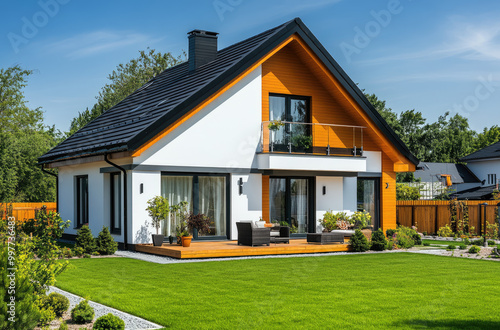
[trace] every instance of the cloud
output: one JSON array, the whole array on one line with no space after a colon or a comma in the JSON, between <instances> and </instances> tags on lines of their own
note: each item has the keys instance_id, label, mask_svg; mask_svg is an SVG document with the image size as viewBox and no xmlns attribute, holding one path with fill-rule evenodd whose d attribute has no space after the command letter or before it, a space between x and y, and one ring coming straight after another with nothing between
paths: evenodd
<instances>
[{"instance_id":1,"label":"cloud","mask_svg":"<svg viewBox=\"0 0 500 330\"><path fill-rule=\"evenodd\" d=\"M76 59L100 54L113 51L125 47L139 44L152 43L158 41L145 34L127 31L117 31L101 30L81 34L46 45L46 49L51 52L63 53L67 57L71 59Z\"/></svg>"}]
</instances>

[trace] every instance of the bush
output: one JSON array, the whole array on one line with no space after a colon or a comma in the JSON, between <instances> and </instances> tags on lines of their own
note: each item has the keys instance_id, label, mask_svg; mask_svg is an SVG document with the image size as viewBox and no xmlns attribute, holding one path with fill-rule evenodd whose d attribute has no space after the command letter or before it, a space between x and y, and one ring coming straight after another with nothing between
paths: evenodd
<instances>
[{"instance_id":1,"label":"bush","mask_svg":"<svg viewBox=\"0 0 500 330\"><path fill-rule=\"evenodd\" d=\"M89 305L87 300L82 300L79 304L74 307L71 312L71 316L74 322L78 324L82 324L91 322L93 320L94 316L94 309Z\"/></svg>"},{"instance_id":2,"label":"bush","mask_svg":"<svg viewBox=\"0 0 500 330\"><path fill-rule=\"evenodd\" d=\"M69 308L69 303L70 305L68 298L61 294L54 292L53 292L46 296L43 300L43 306L49 308L51 308L54 312L56 316L61 317L65 311Z\"/></svg>"},{"instance_id":3,"label":"bush","mask_svg":"<svg viewBox=\"0 0 500 330\"><path fill-rule=\"evenodd\" d=\"M97 252L102 255L111 255L115 253L116 252L118 247L118 243L114 241L114 240L110 233L108 228L104 226L102 230L99 234L96 240L96 244Z\"/></svg>"},{"instance_id":4,"label":"bush","mask_svg":"<svg viewBox=\"0 0 500 330\"><path fill-rule=\"evenodd\" d=\"M470 240L467 238L463 238L462 240L463 244L468 245L470 245Z\"/></svg>"},{"instance_id":5,"label":"bush","mask_svg":"<svg viewBox=\"0 0 500 330\"><path fill-rule=\"evenodd\" d=\"M389 238L393 237L396 232L396 230L394 229L388 229L387 228L386 233L387 238Z\"/></svg>"},{"instance_id":6,"label":"bush","mask_svg":"<svg viewBox=\"0 0 500 330\"><path fill-rule=\"evenodd\" d=\"M430 246L430 243L429 242L425 242L424 241L423 246Z\"/></svg>"},{"instance_id":7,"label":"bush","mask_svg":"<svg viewBox=\"0 0 500 330\"><path fill-rule=\"evenodd\" d=\"M72 251L73 256L78 257L82 257L84 253L84 249L80 247L74 247Z\"/></svg>"},{"instance_id":8,"label":"bush","mask_svg":"<svg viewBox=\"0 0 500 330\"><path fill-rule=\"evenodd\" d=\"M418 234L414 229L403 226L398 226L398 227L395 234L395 241L396 245L400 248L407 249L413 247L415 244L415 235L419 235Z\"/></svg>"},{"instance_id":9,"label":"bush","mask_svg":"<svg viewBox=\"0 0 500 330\"><path fill-rule=\"evenodd\" d=\"M473 240L469 243L472 245L479 246L483 246L484 244L484 238L480 238L476 240Z\"/></svg>"},{"instance_id":10,"label":"bush","mask_svg":"<svg viewBox=\"0 0 500 330\"><path fill-rule=\"evenodd\" d=\"M445 226L440 228L437 233L439 237L453 237L454 234L450 226L449 225L445 225Z\"/></svg>"},{"instance_id":11,"label":"bush","mask_svg":"<svg viewBox=\"0 0 500 330\"><path fill-rule=\"evenodd\" d=\"M422 241L421 237L418 233L414 233L413 235L413 239L415 243L415 245L422 245Z\"/></svg>"},{"instance_id":12,"label":"bush","mask_svg":"<svg viewBox=\"0 0 500 330\"><path fill-rule=\"evenodd\" d=\"M66 321L62 322L59 328L59 330L68 330L68 326L66 322L64 322Z\"/></svg>"},{"instance_id":13,"label":"bush","mask_svg":"<svg viewBox=\"0 0 500 330\"><path fill-rule=\"evenodd\" d=\"M370 246L370 245L366 237L362 232L360 229L356 229L355 234L351 237L350 242L350 244L355 252L365 252L369 250Z\"/></svg>"},{"instance_id":14,"label":"bush","mask_svg":"<svg viewBox=\"0 0 500 330\"><path fill-rule=\"evenodd\" d=\"M77 234L75 247L81 247L84 251L86 253L90 254L95 251L96 251L96 243L94 238L89 227L85 225L78 230Z\"/></svg>"},{"instance_id":15,"label":"bush","mask_svg":"<svg viewBox=\"0 0 500 330\"><path fill-rule=\"evenodd\" d=\"M464 244L461 244L458 246L460 250L464 250L468 247Z\"/></svg>"},{"instance_id":16,"label":"bush","mask_svg":"<svg viewBox=\"0 0 500 330\"><path fill-rule=\"evenodd\" d=\"M425 236L427 236L427 232L425 231L421 233Z\"/></svg>"},{"instance_id":17,"label":"bush","mask_svg":"<svg viewBox=\"0 0 500 330\"><path fill-rule=\"evenodd\" d=\"M456 249L455 245L451 244L449 246L448 244L447 250L455 250Z\"/></svg>"},{"instance_id":18,"label":"bush","mask_svg":"<svg viewBox=\"0 0 500 330\"><path fill-rule=\"evenodd\" d=\"M468 251L470 253L475 254L479 252L480 252L481 248L478 246L473 245L473 246L470 247Z\"/></svg>"},{"instance_id":19,"label":"bush","mask_svg":"<svg viewBox=\"0 0 500 330\"><path fill-rule=\"evenodd\" d=\"M386 249L387 245L387 240L382 230L378 229L377 231L373 232L371 240L371 250L378 251L382 251Z\"/></svg>"},{"instance_id":20,"label":"bush","mask_svg":"<svg viewBox=\"0 0 500 330\"><path fill-rule=\"evenodd\" d=\"M67 247L63 247L65 248L60 249L60 254L62 258L71 258L73 255L73 253L71 249Z\"/></svg>"},{"instance_id":21,"label":"bush","mask_svg":"<svg viewBox=\"0 0 500 330\"><path fill-rule=\"evenodd\" d=\"M116 316L110 313L106 315L102 316L97 319L93 326L93 329L98 330L124 330L125 328L125 323L123 320Z\"/></svg>"},{"instance_id":22,"label":"bush","mask_svg":"<svg viewBox=\"0 0 500 330\"><path fill-rule=\"evenodd\" d=\"M85 253L84 255L83 253L83 258L91 258L91 254Z\"/></svg>"},{"instance_id":23,"label":"bush","mask_svg":"<svg viewBox=\"0 0 500 330\"><path fill-rule=\"evenodd\" d=\"M324 218L319 220L319 222L323 227L325 230L329 232L335 229L337 229L337 222L344 221L349 222L349 218L345 212L342 212L334 213L331 211L326 211L323 217Z\"/></svg>"},{"instance_id":24,"label":"bush","mask_svg":"<svg viewBox=\"0 0 500 330\"><path fill-rule=\"evenodd\" d=\"M56 316L54 311L49 307L41 306L39 310L40 314L39 325L46 325L56 318ZM40 302L38 303L42 303L44 302Z\"/></svg>"},{"instance_id":25,"label":"bush","mask_svg":"<svg viewBox=\"0 0 500 330\"><path fill-rule=\"evenodd\" d=\"M496 244L494 240L488 240L487 242L488 246L494 246Z\"/></svg>"}]
</instances>

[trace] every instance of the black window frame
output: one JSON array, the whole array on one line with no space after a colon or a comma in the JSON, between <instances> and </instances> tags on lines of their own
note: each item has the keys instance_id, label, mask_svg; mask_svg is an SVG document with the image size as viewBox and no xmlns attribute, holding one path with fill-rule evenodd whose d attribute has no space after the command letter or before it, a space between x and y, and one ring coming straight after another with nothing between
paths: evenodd
<instances>
[{"instance_id":1,"label":"black window frame","mask_svg":"<svg viewBox=\"0 0 500 330\"><path fill-rule=\"evenodd\" d=\"M225 184L226 194L226 235L222 236L201 236L193 235L193 240L212 240L231 239L231 175L226 173L213 173L191 172L166 172L162 171L160 176L190 176L193 178L192 183L192 187L193 213L198 215L199 211L199 177L204 176L225 177L226 185Z\"/></svg>"},{"instance_id":2,"label":"black window frame","mask_svg":"<svg viewBox=\"0 0 500 330\"><path fill-rule=\"evenodd\" d=\"M121 178L121 172L114 172L110 174L110 228L110 233L120 235L121 233L121 224L122 214L121 210L122 206L122 195L121 191L122 187ZM118 188L118 192L115 192L114 181L117 176L119 184ZM118 210L115 210L115 200L117 197L119 203ZM119 223L114 223L117 217ZM116 212L118 212L118 216L116 216ZM114 195L118 193L118 196Z\"/></svg>"},{"instance_id":3,"label":"black window frame","mask_svg":"<svg viewBox=\"0 0 500 330\"><path fill-rule=\"evenodd\" d=\"M495 185L497 182L496 174L488 174L488 184L491 185Z\"/></svg>"},{"instance_id":4,"label":"black window frame","mask_svg":"<svg viewBox=\"0 0 500 330\"><path fill-rule=\"evenodd\" d=\"M381 179L378 177L357 177L356 184L356 211L364 211L359 208L358 191L359 187L358 185L360 180L363 181L373 181L375 186L374 192L375 194L374 198L375 210L376 219L373 220L373 230L375 231L382 227L381 224Z\"/></svg>"},{"instance_id":5,"label":"black window frame","mask_svg":"<svg viewBox=\"0 0 500 330\"><path fill-rule=\"evenodd\" d=\"M85 224L89 224L89 184L88 175L79 175L75 177L76 193L75 205L76 207L76 215L75 228L77 229L81 228ZM84 204L85 209L84 215L84 219L81 219L80 215L81 215L82 202L81 189L82 180L86 180L86 192L84 198Z\"/></svg>"}]
</instances>

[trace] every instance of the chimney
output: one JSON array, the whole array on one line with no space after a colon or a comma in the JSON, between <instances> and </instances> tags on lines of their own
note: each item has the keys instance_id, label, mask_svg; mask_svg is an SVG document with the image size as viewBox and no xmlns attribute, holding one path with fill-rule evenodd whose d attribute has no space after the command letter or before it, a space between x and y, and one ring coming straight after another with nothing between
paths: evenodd
<instances>
[{"instance_id":1,"label":"chimney","mask_svg":"<svg viewBox=\"0 0 500 330\"><path fill-rule=\"evenodd\" d=\"M189 45L189 51L188 55L189 69L190 72L195 71L199 67L215 59L217 54L217 37L218 33L200 30L194 30L188 33Z\"/></svg>"}]
</instances>

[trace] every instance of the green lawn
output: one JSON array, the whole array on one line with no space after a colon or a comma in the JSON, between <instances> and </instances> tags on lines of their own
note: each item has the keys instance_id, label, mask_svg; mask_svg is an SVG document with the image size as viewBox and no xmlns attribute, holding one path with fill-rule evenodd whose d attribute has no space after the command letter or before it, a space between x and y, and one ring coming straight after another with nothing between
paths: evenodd
<instances>
[{"instance_id":1,"label":"green lawn","mask_svg":"<svg viewBox=\"0 0 500 330\"><path fill-rule=\"evenodd\" d=\"M432 245L430 246L439 246L444 248L448 246L448 245L452 245L456 247L462 244L464 242L458 241L446 241L434 240L424 239L423 238L422 243L428 243Z\"/></svg>"},{"instance_id":2,"label":"green lawn","mask_svg":"<svg viewBox=\"0 0 500 330\"><path fill-rule=\"evenodd\" d=\"M172 328L245 328L320 328L343 329L352 328L381 329L388 328L489 329L500 328L500 286L498 282L500 263L496 262L404 253L390 253L300 258L262 259L163 265L123 258L81 259L70 260L70 268L58 277L57 286L63 289Z\"/></svg>"}]
</instances>

